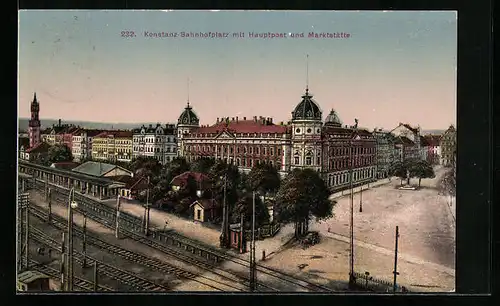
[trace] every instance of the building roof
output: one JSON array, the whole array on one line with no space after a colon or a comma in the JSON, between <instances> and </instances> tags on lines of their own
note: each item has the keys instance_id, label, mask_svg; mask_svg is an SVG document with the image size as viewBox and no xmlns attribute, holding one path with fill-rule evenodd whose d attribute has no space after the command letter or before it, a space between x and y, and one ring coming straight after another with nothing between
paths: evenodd
<instances>
[{"instance_id":1,"label":"building roof","mask_svg":"<svg viewBox=\"0 0 500 306\"><path fill-rule=\"evenodd\" d=\"M419 131L419 129L417 128L415 128L406 123L399 123L399 126L403 126L414 133L418 133Z\"/></svg>"},{"instance_id":2,"label":"building roof","mask_svg":"<svg viewBox=\"0 0 500 306\"><path fill-rule=\"evenodd\" d=\"M201 183L202 183L209 180L209 179L208 175L201 173L197 172L187 171L177 176L172 179L171 184L174 186L178 186L185 185L187 182L189 176L192 176L195 180L196 182Z\"/></svg>"},{"instance_id":3,"label":"building roof","mask_svg":"<svg viewBox=\"0 0 500 306\"><path fill-rule=\"evenodd\" d=\"M441 139L441 135L435 135L429 134L431 135L425 135L424 137L429 146L439 146L440 144Z\"/></svg>"},{"instance_id":4,"label":"building roof","mask_svg":"<svg viewBox=\"0 0 500 306\"><path fill-rule=\"evenodd\" d=\"M79 166L72 169L72 171L81 173L97 177L101 177L112 170L116 168L120 168L123 169L123 168L116 165L106 163L91 161L87 161Z\"/></svg>"},{"instance_id":5,"label":"building roof","mask_svg":"<svg viewBox=\"0 0 500 306\"><path fill-rule=\"evenodd\" d=\"M50 147L51 147L48 143L44 142L41 142L39 143L33 147L30 148L26 150L26 153L47 153Z\"/></svg>"},{"instance_id":6,"label":"building roof","mask_svg":"<svg viewBox=\"0 0 500 306\"><path fill-rule=\"evenodd\" d=\"M335 111L332 108L329 114L325 119L325 125L340 127L342 126L342 123L338 115Z\"/></svg>"},{"instance_id":7,"label":"building roof","mask_svg":"<svg viewBox=\"0 0 500 306\"><path fill-rule=\"evenodd\" d=\"M28 270L30 271L25 271L18 274L18 281L25 284L28 284L39 279L44 278L48 278L50 277L38 271Z\"/></svg>"},{"instance_id":8,"label":"building roof","mask_svg":"<svg viewBox=\"0 0 500 306\"><path fill-rule=\"evenodd\" d=\"M423 147L427 147L429 146L429 142L427 140L424 136L420 136L420 145Z\"/></svg>"},{"instance_id":9,"label":"building roof","mask_svg":"<svg viewBox=\"0 0 500 306\"><path fill-rule=\"evenodd\" d=\"M273 134L275 133L279 134L286 133L289 128L285 125L277 125L273 124L271 120L268 118L259 117L261 118L254 117L254 120L223 120L211 126L205 126L194 129L191 133L194 134L218 134L225 131L232 133L269 133Z\"/></svg>"},{"instance_id":10,"label":"building roof","mask_svg":"<svg viewBox=\"0 0 500 306\"><path fill-rule=\"evenodd\" d=\"M308 87L305 93L302 97L302 101L298 104L292 113L292 120L317 120L322 121L322 113L318 105L312 98L313 96L309 94Z\"/></svg>"},{"instance_id":11,"label":"building roof","mask_svg":"<svg viewBox=\"0 0 500 306\"><path fill-rule=\"evenodd\" d=\"M147 127L144 125L138 128L136 128L132 130L133 134L142 134L144 131L144 134L157 134L157 130L160 126L163 132L163 133L160 134L167 135L172 135L174 134L175 126L174 124L166 124L163 126L159 123L157 123L155 127L151 124Z\"/></svg>"},{"instance_id":12,"label":"building roof","mask_svg":"<svg viewBox=\"0 0 500 306\"><path fill-rule=\"evenodd\" d=\"M213 199L199 199L192 203L190 206L191 207L197 204L201 206L204 209L212 209L216 207L217 202Z\"/></svg>"},{"instance_id":13,"label":"building roof","mask_svg":"<svg viewBox=\"0 0 500 306\"><path fill-rule=\"evenodd\" d=\"M395 143L398 144L402 144L404 146L412 146L416 144L411 140L405 136L398 136L397 138L396 136Z\"/></svg>"},{"instance_id":14,"label":"building roof","mask_svg":"<svg viewBox=\"0 0 500 306\"><path fill-rule=\"evenodd\" d=\"M71 170L80 165L79 163L75 162L59 162L57 163L52 163L51 166L53 168L68 170Z\"/></svg>"},{"instance_id":15,"label":"building roof","mask_svg":"<svg viewBox=\"0 0 500 306\"><path fill-rule=\"evenodd\" d=\"M100 138L108 137L121 138L131 138L133 137L133 133L132 131L120 130L117 130L113 131L104 131L93 137Z\"/></svg>"},{"instance_id":16,"label":"building roof","mask_svg":"<svg viewBox=\"0 0 500 306\"><path fill-rule=\"evenodd\" d=\"M367 136L373 136L372 133L365 129L361 129L361 128L356 129L349 127L340 127L329 125L325 125L323 128L324 136L333 135L340 135L351 136L352 134L353 139L356 135Z\"/></svg>"},{"instance_id":17,"label":"building roof","mask_svg":"<svg viewBox=\"0 0 500 306\"><path fill-rule=\"evenodd\" d=\"M29 138L27 137L19 137L18 140L18 146L19 148L23 147L24 149L28 149L30 144Z\"/></svg>"},{"instance_id":18,"label":"building roof","mask_svg":"<svg viewBox=\"0 0 500 306\"><path fill-rule=\"evenodd\" d=\"M179 117L178 122L179 125L195 125L195 126L199 125L199 119L197 115L194 112L188 101L187 105L184 110Z\"/></svg>"}]
</instances>

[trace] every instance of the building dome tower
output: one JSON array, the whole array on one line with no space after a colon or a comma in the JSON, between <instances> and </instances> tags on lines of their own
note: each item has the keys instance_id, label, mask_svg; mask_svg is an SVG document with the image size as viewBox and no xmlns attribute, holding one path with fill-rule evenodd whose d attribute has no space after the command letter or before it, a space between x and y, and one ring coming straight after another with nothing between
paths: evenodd
<instances>
[{"instance_id":1,"label":"building dome tower","mask_svg":"<svg viewBox=\"0 0 500 306\"><path fill-rule=\"evenodd\" d=\"M41 142L40 133L41 124L39 118L39 109L40 111L39 103L36 97L36 93L34 93L34 97L32 102L31 103L31 107L30 109L31 113L31 117L29 121L29 131L28 129L29 137L30 147L33 147L37 145Z\"/></svg>"}]
</instances>

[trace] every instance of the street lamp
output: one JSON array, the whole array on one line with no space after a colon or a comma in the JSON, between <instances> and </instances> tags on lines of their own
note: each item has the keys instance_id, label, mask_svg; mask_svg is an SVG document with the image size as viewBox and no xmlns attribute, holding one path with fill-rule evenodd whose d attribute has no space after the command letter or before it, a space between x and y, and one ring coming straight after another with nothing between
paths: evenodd
<instances>
[{"instance_id":1,"label":"street lamp","mask_svg":"<svg viewBox=\"0 0 500 306\"><path fill-rule=\"evenodd\" d=\"M362 212L362 197L363 187L361 184L360 191L360 201L359 212Z\"/></svg>"},{"instance_id":2,"label":"street lamp","mask_svg":"<svg viewBox=\"0 0 500 306\"><path fill-rule=\"evenodd\" d=\"M66 287L67 291L73 291L73 274L74 276L73 269L73 209L78 208L78 203L74 199L74 193L75 191L73 186L70 190L68 197L68 255L66 256L67 262L66 269L67 274L67 278Z\"/></svg>"}]
</instances>

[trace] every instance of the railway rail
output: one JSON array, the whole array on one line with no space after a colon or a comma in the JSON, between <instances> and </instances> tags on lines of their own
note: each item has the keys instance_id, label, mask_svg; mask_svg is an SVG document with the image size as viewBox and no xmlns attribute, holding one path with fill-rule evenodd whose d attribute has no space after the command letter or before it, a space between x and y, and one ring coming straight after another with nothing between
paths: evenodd
<instances>
[{"instance_id":1,"label":"railway rail","mask_svg":"<svg viewBox=\"0 0 500 306\"><path fill-rule=\"evenodd\" d=\"M198 266L202 266L206 269L218 269L216 265L219 261L226 260L247 267L251 266L249 261L230 254L221 252L207 246L203 245L198 242L178 234L161 232L154 228L152 230L154 240L136 232L142 233L142 219L120 211L120 223L126 225L127 229L120 228L120 232L124 234L132 239L174 256L182 260ZM75 200L82 203L88 216L98 222L110 228L114 228L116 220L116 210L112 207L75 192ZM300 279L292 275L258 264L256 268L258 272L268 275L286 283L303 288L309 291L318 292L332 292L332 289ZM51 185L51 188L56 190L53 195L58 194L62 197L56 197L56 201L58 200L64 202L68 200L63 197L69 194L69 190L60 186L55 185ZM184 245L184 250L190 251L194 256L197 252L201 260L195 259L173 249L174 247L179 249ZM40 180L36 180L35 189L43 193L45 189L46 183ZM249 284L249 278L240 274L232 273L219 269L219 272L228 273L241 279L247 284ZM264 289L264 291L280 291L261 282L258 282L258 289ZM205 257L201 256L205 253Z\"/></svg>"},{"instance_id":2,"label":"railway rail","mask_svg":"<svg viewBox=\"0 0 500 306\"><path fill-rule=\"evenodd\" d=\"M79 264L83 264L83 257L92 262L96 262L99 266L99 273L103 274L113 279L115 279L132 288L142 291L169 291L169 288L138 276L133 273L108 264L74 250L73 249L74 258ZM52 249L62 252L61 243L34 227L30 227L30 238Z\"/></svg>"},{"instance_id":3,"label":"railway rail","mask_svg":"<svg viewBox=\"0 0 500 306\"><path fill-rule=\"evenodd\" d=\"M86 243L87 243L112 254L117 255L125 259L151 268L167 274L173 274L180 278L190 279L207 286L220 291L229 288L241 291L245 288L235 286L234 283L237 279L231 278L232 283L229 284L218 281L186 270L136 252L131 251L110 243L86 232ZM65 231L67 228L67 222L65 219L58 216L51 216L51 225L61 230ZM42 208L35 206L31 206L30 211L33 215L44 221L48 221L48 214ZM83 230L74 224L73 232L75 236L83 238ZM212 282L228 288L220 289L220 286L215 286L208 282Z\"/></svg>"},{"instance_id":4,"label":"railway rail","mask_svg":"<svg viewBox=\"0 0 500 306\"><path fill-rule=\"evenodd\" d=\"M54 279L60 280L61 274L59 270L40 263L34 260L30 260L30 268L34 270L38 271ZM79 277L74 277L74 286L79 289L83 291L94 291L94 286L93 282L87 280ZM115 290L107 286L102 285L98 285L97 290L101 292L110 292Z\"/></svg>"}]
</instances>

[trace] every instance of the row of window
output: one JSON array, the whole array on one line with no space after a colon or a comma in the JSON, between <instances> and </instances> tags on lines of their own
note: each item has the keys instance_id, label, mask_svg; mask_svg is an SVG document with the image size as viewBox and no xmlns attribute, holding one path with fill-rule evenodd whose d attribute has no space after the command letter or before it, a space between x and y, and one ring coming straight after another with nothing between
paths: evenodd
<instances>
[{"instance_id":1,"label":"row of window","mask_svg":"<svg viewBox=\"0 0 500 306\"><path fill-rule=\"evenodd\" d=\"M354 155L367 154L375 154L376 150L376 147L354 147L352 152ZM330 153L336 156L343 155L349 155L350 153L350 147L335 147L337 148L332 148L330 149Z\"/></svg>"},{"instance_id":2,"label":"row of window","mask_svg":"<svg viewBox=\"0 0 500 306\"><path fill-rule=\"evenodd\" d=\"M148 147L134 146L133 150L135 151L133 152L145 152L168 153L174 153L178 150L177 149L176 147L166 147L164 151L164 148L156 147Z\"/></svg>"},{"instance_id":3,"label":"row of window","mask_svg":"<svg viewBox=\"0 0 500 306\"><path fill-rule=\"evenodd\" d=\"M217 152L218 155L222 153L227 154L234 154L234 153L238 154L242 153L245 154L249 153L250 154L265 155L274 156L276 151L278 156L281 156L282 151L281 148L272 147L250 146L242 146L244 147L237 146L235 150L233 145L227 146L218 146L212 145L214 146L204 145L186 145L186 152L202 152L213 153Z\"/></svg>"},{"instance_id":4,"label":"row of window","mask_svg":"<svg viewBox=\"0 0 500 306\"><path fill-rule=\"evenodd\" d=\"M161 143L165 142L170 143L170 142L175 143L176 141L175 137L166 137L164 142L163 139L159 137L155 138L142 138L134 137L133 139L133 143L138 143L142 141L143 141L146 143Z\"/></svg>"},{"instance_id":5,"label":"row of window","mask_svg":"<svg viewBox=\"0 0 500 306\"><path fill-rule=\"evenodd\" d=\"M310 166L312 165L312 160L313 162L312 156L309 156L309 155L305 157L305 165ZM294 164L296 165L300 165L300 158L299 156L295 156L294 159ZM320 166L320 157L317 157L316 160L316 165Z\"/></svg>"},{"instance_id":6,"label":"row of window","mask_svg":"<svg viewBox=\"0 0 500 306\"><path fill-rule=\"evenodd\" d=\"M342 160L330 160L329 163L329 169L332 170L345 169L350 166L349 159L344 159ZM374 155L370 157L360 157L353 159L353 165L354 167L358 167L367 166L373 164L375 160L375 159Z\"/></svg>"},{"instance_id":7,"label":"row of window","mask_svg":"<svg viewBox=\"0 0 500 306\"><path fill-rule=\"evenodd\" d=\"M236 158L236 161L232 158L228 158L227 162L232 165L234 164L235 165L239 167L244 167L251 168L255 165L258 165L262 163L267 164L269 164L278 168L282 167L280 162L276 162L272 160L266 160L247 158ZM189 162L190 161L201 158L198 156L194 156L192 157L188 157ZM222 160L222 158L218 156L217 160Z\"/></svg>"},{"instance_id":8,"label":"row of window","mask_svg":"<svg viewBox=\"0 0 500 306\"><path fill-rule=\"evenodd\" d=\"M350 173L342 173L344 174L336 175L330 175L328 178L328 184L329 186L333 186L345 184L350 182ZM370 178L374 177L373 176L373 169L367 169L360 172L358 171L352 173L353 177L353 182Z\"/></svg>"}]
</instances>

